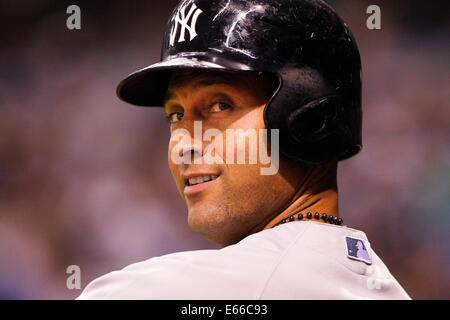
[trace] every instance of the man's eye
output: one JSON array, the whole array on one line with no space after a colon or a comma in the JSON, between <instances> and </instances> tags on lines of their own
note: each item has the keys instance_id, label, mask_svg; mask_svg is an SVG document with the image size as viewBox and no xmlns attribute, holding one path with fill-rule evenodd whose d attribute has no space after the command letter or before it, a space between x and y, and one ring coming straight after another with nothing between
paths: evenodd
<instances>
[{"instance_id":1,"label":"man's eye","mask_svg":"<svg viewBox=\"0 0 450 320\"><path fill-rule=\"evenodd\" d=\"M170 123L175 123L179 121L183 118L183 113L179 112L176 112L169 114L167 117Z\"/></svg>"},{"instance_id":2,"label":"man's eye","mask_svg":"<svg viewBox=\"0 0 450 320\"><path fill-rule=\"evenodd\" d=\"M219 102L212 104L210 110L208 111L214 113L219 112L230 108L232 107L228 104L223 102Z\"/></svg>"}]
</instances>

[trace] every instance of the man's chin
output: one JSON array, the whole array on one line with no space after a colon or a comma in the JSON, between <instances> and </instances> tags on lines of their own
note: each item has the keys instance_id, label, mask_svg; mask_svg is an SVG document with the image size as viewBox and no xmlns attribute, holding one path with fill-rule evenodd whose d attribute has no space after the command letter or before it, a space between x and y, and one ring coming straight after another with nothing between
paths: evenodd
<instances>
[{"instance_id":1,"label":"man's chin","mask_svg":"<svg viewBox=\"0 0 450 320\"><path fill-rule=\"evenodd\" d=\"M232 237L229 236L227 230L228 224L226 220L224 221L222 215L216 211L217 212L211 212L211 210L205 209L201 210L200 206L193 208L188 208L188 226L192 231L201 235L207 240L211 242L219 245L223 247L233 243Z\"/></svg>"},{"instance_id":2,"label":"man's chin","mask_svg":"<svg viewBox=\"0 0 450 320\"><path fill-rule=\"evenodd\" d=\"M204 237L212 233L216 230L217 226L217 214L213 213L199 205L194 206L188 209L188 225L191 230L202 235Z\"/></svg>"}]
</instances>

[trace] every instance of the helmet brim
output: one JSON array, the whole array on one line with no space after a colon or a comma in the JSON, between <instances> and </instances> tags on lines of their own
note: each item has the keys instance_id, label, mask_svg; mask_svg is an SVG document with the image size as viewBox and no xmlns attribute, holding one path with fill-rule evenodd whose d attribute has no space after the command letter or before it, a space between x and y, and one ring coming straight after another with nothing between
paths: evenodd
<instances>
[{"instance_id":1,"label":"helmet brim","mask_svg":"<svg viewBox=\"0 0 450 320\"><path fill-rule=\"evenodd\" d=\"M234 66L235 62L228 62L221 59L220 63L202 60L195 57L178 57L169 60L153 64L137 71L129 75L118 84L116 91L118 97L122 100L128 103L139 106L150 106L159 107L163 106L164 98L168 85L170 77L170 71L177 69L206 69L220 71L231 70L242 71L242 65L238 66ZM251 70L248 67L244 69Z\"/></svg>"}]
</instances>

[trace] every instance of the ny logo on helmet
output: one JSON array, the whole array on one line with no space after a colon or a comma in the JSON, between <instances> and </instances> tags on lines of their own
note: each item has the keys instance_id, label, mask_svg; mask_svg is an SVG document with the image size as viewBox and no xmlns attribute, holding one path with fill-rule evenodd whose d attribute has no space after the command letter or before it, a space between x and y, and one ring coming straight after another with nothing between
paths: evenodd
<instances>
[{"instance_id":1,"label":"ny logo on helmet","mask_svg":"<svg viewBox=\"0 0 450 320\"><path fill-rule=\"evenodd\" d=\"M187 15L185 14L187 6L183 6L178 12L175 17L175 22L171 30L170 35L170 44L172 47L175 43L175 39L178 30L178 26L181 25L180 35L178 41L179 42L185 42L185 34L186 28L189 32L190 40L193 40L197 35L195 28L197 20L199 16L203 11L200 9L198 9L194 2L191 6ZM190 26L188 24L190 19Z\"/></svg>"}]
</instances>

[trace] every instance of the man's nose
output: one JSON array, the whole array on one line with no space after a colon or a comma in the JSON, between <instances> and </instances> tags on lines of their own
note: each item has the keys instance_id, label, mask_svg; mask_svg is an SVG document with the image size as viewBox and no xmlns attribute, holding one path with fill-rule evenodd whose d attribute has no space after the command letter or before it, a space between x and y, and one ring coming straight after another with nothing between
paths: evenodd
<instances>
[{"instance_id":1,"label":"man's nose","mask_svg":"<svg viewBox=\"0 0 450 320\"><path fill-rule=\"evenodd\" d=\"M201 142L196 141L193 139L191 139L191 143L189 143L183 146L183 147L180 151L180 156L183 160L183 164L192 164L201 161L202 155L203 154L202 149Z\"/></svg>"},{"instance_id":2,"label":"man's nose","mask_svg":"<svg viewBox=\"0 0 450 320\"><path fill-rule=\"evenodd\" d=\"M176 164L191 164L200 162L203 154L203 145L202 141L201 134L196 136L193 131L185 128L180 128L171 133L171 141L169 149L169 154L172 162Z\"/></svg>"}]
</instances>

